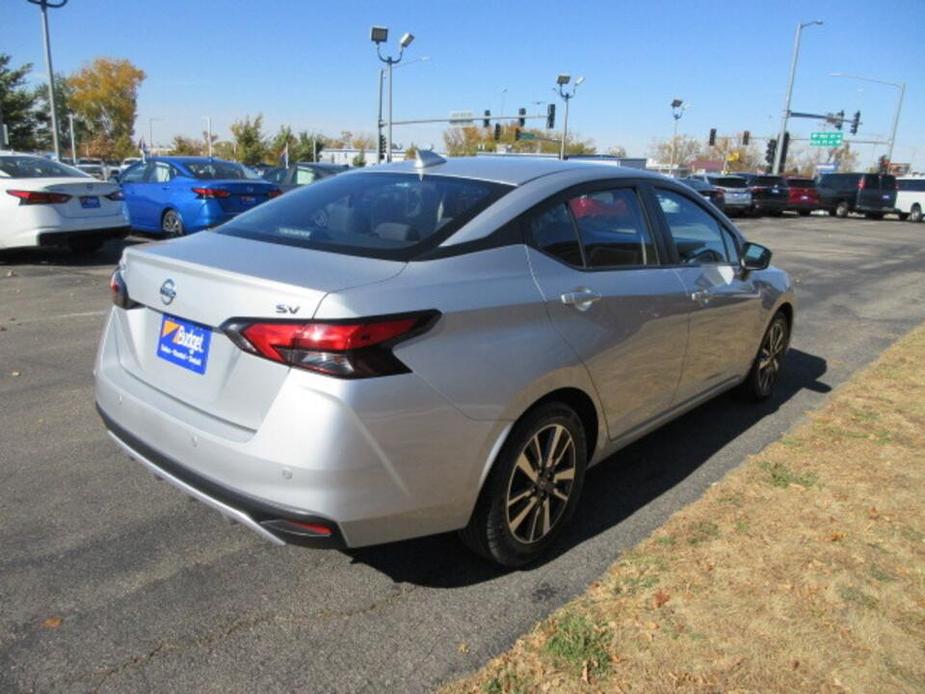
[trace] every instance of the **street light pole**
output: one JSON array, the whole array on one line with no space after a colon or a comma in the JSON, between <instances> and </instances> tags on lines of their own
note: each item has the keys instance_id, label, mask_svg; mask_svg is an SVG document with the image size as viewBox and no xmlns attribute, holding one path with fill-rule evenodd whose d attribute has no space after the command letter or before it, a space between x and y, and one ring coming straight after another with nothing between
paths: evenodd
<instances>
[{"instance_id":1,"label":"street light pole","mask_svg":"<svg viewBox=\"0 0 925 694\"><path fill-rule=\"evenodd\" d=\"M676 150L678 123L687 107L681 99L676 98L671 102L672 114L674 123L669 170L668 175L671 176L674 169L674 164L676 156Z\"/></svg>"},{"instance_id":2,"label":"street light pole","mask_svg":"<svg viewBox=\"0 0 925 694\"><path fill-rule=\"evenodd\" d=\"M400 50L397 57L383 56L381 50L381 46L388 38L388 28L373 26L370 33L370 38L376 45L378 58L387 65L388 73L388 109L386 162L390 163L392 159L392 135L393 113L393 66L401 61L404 50L414 41L414 36L409 33L405 33L399 42Z\"/></svg>"},{"instance_id":3,"label":"street light pole","mask_svg":"<svg viewBox=\"0 0 925 694\"><path fill-rule=\"evenodd\" d=\"M568 85L571 79L571 75L564 73L560 73L557 78L557 83L558 89L553 88L565 102L565 111L563 123L563 134L560 146L560 160L566 159L566 150L568 129L569 107L571 99L575 96L577 89L584 81L584 77L577 78L570 93L566 89L566 85Z\"/></svg>"},{"instance_id":4,"label":"street light pole","mask_svg":"<svg viewBox=\"0 0 925 694\"><path fill-rule=\"evenodd\" d=\"M212 128L212 121L210 116L203 116L202 119L206 121L207 127L207 152L209 157L212 158L213 156Z\"/></svg>"},{"instance_id":5,"label":"street light pole","mask_svg":"<svg viewBox=\"0 0 925 694\"><path fill-rule=\"evenodd\" d=\"M48 76L49 104L53 146L56 159L60 159L60 148L54 82L54 76L48 24L47 10L50 6L53 9L64 7L68 0L58 0L54 2L50 0L26 0L41 7L44 43Z\"/></svg>"},{"instance_id":6,"label":"street light pole","mask_svg":"<svg viewBox=\"0 0 925 694\"><path fill-rule=\"evenodd\" d=\"M778 137L772 174L779 175L782 164L783 143L790 113L790 106L795 76L799 53L801 34L804 27L815 25L823 25L822 20L814 20L809 22L799 23L796 30L791 63L787 88L782 116L781 126Z\"/></svg>"},{"instance_id":7,"label":"street light pole","mask_svg":"<svg viewBox=\"0 0 925 694\"><path fill-rule=\"evenodd\" d=\"M148 147L150 150L154 150L153 131L153 122L163 120L162 118L149 117L148 122L149 138Z\"/></svg>"},{"instance_id":8,"label":"street light pole","mask_svg":"<svg viewBox=\"0 0 925 694\"><path fill-rule=\"evenodd\" d=\"M896 111L894 115L889 143L887 158L891 161L894 148L898 124L904 100L905 88L905 82L898 83L884 80L843 73L839 72L834 72L829 76L839 77L881 84L894 87L899 90L899 96Z\"/></svg>"},{"instance_id":9,"label":"street light pole","mask_svg":"<svg viewBox=\"0 0 925 694\"><path fill-rule=\"evenodd\" d=\"M71 153L71 161L72 165L76 165L77 162L76 151L75 135L74 128L74 116L73 112L68 114L69 126L70 139Z\"/></svg>"}]
</instances>

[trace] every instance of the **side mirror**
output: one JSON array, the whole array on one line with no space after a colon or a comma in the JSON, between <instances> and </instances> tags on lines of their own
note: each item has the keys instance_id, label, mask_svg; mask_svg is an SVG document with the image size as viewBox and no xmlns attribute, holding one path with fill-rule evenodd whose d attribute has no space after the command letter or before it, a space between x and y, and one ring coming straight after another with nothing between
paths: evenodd
<instances>
[{"instance_id":1,"label":"side mirror","mask_svg":"<svg viewBox=\"0 0 925 694\"><path fill-rule=\"evenodd\" d=\"M765 270L770 264L772 254L771 250L759 244L747 242L743 249L740 261L740 265L744 271Z\"/></svg>"}]
</instances>

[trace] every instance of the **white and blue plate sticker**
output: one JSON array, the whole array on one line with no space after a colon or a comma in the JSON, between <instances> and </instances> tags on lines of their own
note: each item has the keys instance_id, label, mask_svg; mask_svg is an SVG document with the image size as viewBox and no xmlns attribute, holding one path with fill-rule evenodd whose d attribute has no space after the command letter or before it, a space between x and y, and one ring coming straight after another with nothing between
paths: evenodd
<instances>
[{"instance_id":1,"label":"white and blue plate sticker","mask_svg":"<svg viewBox=\"0 0 925 694\"><path fill-rule=\"evenodd\" d=\"M157 354L160 358L202 375L206 369L212 329L164 313L162 321L157 348Z\"/></svg>"}]
</instances>

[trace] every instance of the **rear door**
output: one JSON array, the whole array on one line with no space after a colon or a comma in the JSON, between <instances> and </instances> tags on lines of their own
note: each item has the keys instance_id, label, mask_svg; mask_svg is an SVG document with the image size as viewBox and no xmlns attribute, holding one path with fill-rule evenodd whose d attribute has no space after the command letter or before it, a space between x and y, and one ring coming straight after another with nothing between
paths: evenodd
<instances>
[{"instance_id":1,"label":"rear door","mask_svg":"<svg viewBox=\"0 0 925 694\"><path fill-rule=\"evenodd\" d=\"M530 245L529 256L534 277L544 297L551 321L588 368L604 409L610 436L614 439L651 419L670 407L679 380L687 342L687 295L675 271L660 264L661 249L635 185L619 182L582 188L548 201L525 219L524 229Z\"/></svg>"},{"instance_id":2,"label":"rear door","mask_svg":"<svg viewBox=\"0 0 925 694\"><path fill-rule=\"evenodd\" d=\"M656 187L653 191L662 222L672 246L669 250L675 263L675 271L683 283L686 297L685 309L690 318L687 356L675 402L681 403L728 383L745 373L752 359L756 333L760 328L760 294L750 277L740 271L738 241L722 220L697 199L679 191Z\"/></svg>"},{"instance_id":3,"label":"rear door","mask_svg":"<svg viewBox=\"0 0 925 694\"><path fill-rule=\"evenodd\" d=\"M865 210L876 210L885 207L882 192L880 186L880 176L877 174L864 174L859 184L858 197L858 207Z\"/></svg>"}]
</instances>

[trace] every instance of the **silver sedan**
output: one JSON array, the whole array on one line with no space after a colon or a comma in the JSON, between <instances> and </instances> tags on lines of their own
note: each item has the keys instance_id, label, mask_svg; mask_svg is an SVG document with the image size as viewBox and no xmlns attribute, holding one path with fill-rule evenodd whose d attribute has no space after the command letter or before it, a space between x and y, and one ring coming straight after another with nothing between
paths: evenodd
<instances>
[{"instance_id":1,"label":"silver sedan","mask_svg":"<svg viewBox=\"0 0 925 694\"><path fill-rule=\"evenodd\" d=\"M777 381L793 324L795 302L788 274L770 265L770 250L748 242L725 216L687 187L657 175L598 164L499 157L444 159L426 151L415 161L347 173L292 192L209 232L127 249L111 282L114 305L103 333L95 369L97 407L116 445L157 476L273 542L326 547L354 547L455 530L469 547L504 566L525 565L549 548L577 507L586 469L663 424L732 387L754 400L770 397Z\"/></svg>"}]
</instances>

